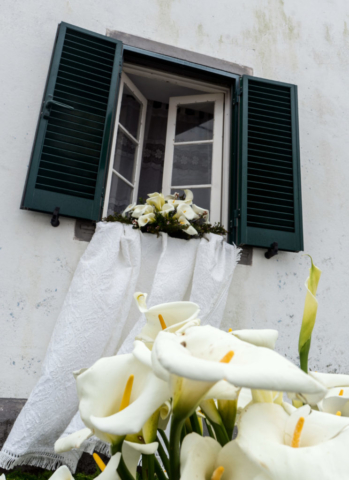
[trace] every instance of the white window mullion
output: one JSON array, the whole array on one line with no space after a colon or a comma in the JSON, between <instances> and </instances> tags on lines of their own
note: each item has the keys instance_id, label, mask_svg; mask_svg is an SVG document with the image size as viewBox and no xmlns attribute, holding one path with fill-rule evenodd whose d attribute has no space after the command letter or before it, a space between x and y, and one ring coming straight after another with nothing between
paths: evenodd
<instances>
[{"instance_id":1,"label":"white window mullion","mask_svg":"<svg viewBox=\"0 0 349 480\"><path fill-rule=\"evenodd\" d=\"M137 202L139 180L141 164L145 125L147 104L147 100L125 73L122 73L121 77L115 124L113 135L108 174L104 204L103 209L103 217L107 216L110 195L113 176L115 174L128 185L133 188L132 197L131 202ZM128 180L121 174L114 169L114 162L118 133L120 131L136 146L134 159L135 163L132 182ZM121 106L125 84L140 104L141 106L141 112L138 129L138 140L120 123L120 118Z\"/></svg>"},{"instance_id":2,"label":"white window mullion","mask_svg":"<svg viewBox=\"0 0 349 480\"><path fill-rule=\"evenodd\" d=\"M218 93L216 94L210 94L194 95L170 98L167 128L163 181L163 193L166 195L171 193L171 189L180 189L189 188L193 189L195 203L195 188L211 188L210 197L210 217L213 222L221 221L221 191L222 173L223 151L223 124L224 102L224 94ZM212 144L211 184L201 185L192 185L172 186L172 178L174 155L174 150L176 146L185 145L199 145L202 144ZM177 107L195 103L214 102L213 125L213 138L208 140L202 140L175 142Z\"/></svg>"}]
</instances>

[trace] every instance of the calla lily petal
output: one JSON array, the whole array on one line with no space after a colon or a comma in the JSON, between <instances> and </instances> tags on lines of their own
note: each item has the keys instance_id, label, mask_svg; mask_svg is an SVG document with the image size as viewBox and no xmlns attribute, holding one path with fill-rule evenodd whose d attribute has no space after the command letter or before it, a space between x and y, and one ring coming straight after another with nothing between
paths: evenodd
<instances>
[{"instance_id":1,"label":"calla lily petal","mask_svg":"<svg viewBox=\"0 0 349 480\"><path fill-rule=\"evenodd\" d=\"M163 215L168 215L168 213L175 210L175 209L174 205L166 203L166 204L163 205L161 211L158 213L161 213Z\"/></svg>"},{"instance_id":2,"label":"calla lily petal","mask_svg":"<svg viewBox=\"0 0 349 480\"><path fill-rule=\"evenodd\" d=\"M135 381L140 374L144 377L139 379L140 383L138 388L134 385L133 391L137 397L127 408L112 415L104 417L90 416L90 422L97 431L101 431L112 436L121 436L129 434L137 434L142 428L145 423L154 412L164 403L170 398L170 392L166 383L154 376L152 372L143 365L143 371L139 368L135 376Z\"/></svg>"},{"instance_id":3,"label":"calla lily petal","mask_svg":"<svg viewBox=\"0 0 349 480\"><path fill-rule=\"evenodd\" d=\"M340 416L349 417L349 400L348 396L340 396L329 396L324 399L320 403L322 412L328 413L336 415L340 412Z\"/></svg>"},{"instance_id":4,"label":"calla lily petal","mask_svg":"<svg viewBox=\"0 0 349 480\"><path fill-rule=\"evenodd\" d=\"M146 201L147 204L155 207L157 211L160 211L165 203L165 199L163 195L163 194L155 192L155 193L148 195L149 197Z\"/></svg>"},{"instance_id":5,"label":"calla lily petal","mask_svg":"<svg viewBox=\"0 0 349 480\"><path fill-rule=\"evenodd\" d=\"M143 205L136 205L133 210L132 215L132 217L137 218L141 217L143 215L151 213L154 213L155 209L155 207L151 205L147 205L141 204Z\"/></svg>"},{"instance_id":6,"label":"calla lily petal","mask_svg":"<svg viewBox=\"0 0 349 480\"><path fill-rule=\"evenodd\" d=\"M196 303L185 301L160 304L148 309L147 310L145 300L147 295L137 292L134 296L140 311L146 315L147 322L140 332L136 337L136 340L140 340L146 343L149 348L152 348L153 343L159 332L163 330L171 332L183 331L188 327L186 326L198 325L201 321L197 318L200 311L199 307ZM159 321L161 316L163 324Z\"/></svg>"},{"instance_id":7,"label":"calla lily petal","mask_svg":"<svg viewBox=\"0 0 349 480\"><path fill-rule=\"evenodd\" d=\"M191 206L193 210L198 216L203 215L203 217L206 222L206 224L209 220L209 211L206 209L204 209L194 204L191 205Z\"/></svg>"},{"instance_id":8,"label":"calla lily petal","mask_svg":"<svg viewBox=\"0 0 349 480\"><path fill-rule=\"evenodd\" d=\"M231 332L230 333L241 340L252 344L256 346L265 347L274 350L275 346L278 336L278 330L268 329L255 330L251 329L245 329L243 330L236 330Z\"/></svg>"},{"instance_id":9,"label":"calla lily petal","mask_svg":"<svg viewBox=\"0 0 349 480\"><path fill-rule=\"evenodd\" d=\"M322 383L325 387L330 388L345 386L349 386L349 375L343 374L337 374L325 373L309 371L309 375L311 376L318 381Z\"/></svg>"},{"instance_id":10,"label":"calla lily petal","mask_svg":"<svg viewBox=\"0 0 349 480\"><path fill-rule=\"evenodd\" d=\"M141 454L149 455L153 454L157 451L158 443L156 442L149 444L141 444L124 441L122 449L122 454L127 467L130 472L135 479L136 477L136 473L140 458Z\"/></svg>"},{"instance_id":11,"label":"calla lily petal","mask_svg":"<svg viewBox=\"0 0 349 480\"><path fill-rule=\"evenodd\" d=\"M69 469L66 465L63 465L57 469L50 478L50 480L74 480L74 478L71 473ZM1 479L3 478L1 477L0 477Z\"/></svg>"},{"instance_id":12,"label":"calla lily petal","mask_svg":"<svg viewBox=\"0 0 349 480\"><path fill-rule=\"evenodd\" d=\"M181 480L202 480L211 478L212 474L216 467L216 459L218 454L221 450L220 444L215 440L209 437L203 437L195 433L192 433L184 438L181 450L180 462L181 464Z\"/></svg>"},{"instance_id":13,"label":"calla lily petal","mask_svg":"<svg viewBox=\"0 0 349 480\"><path fill-rule=\"evenodd\" d=\"M81 430L73 433L65 437L59 439L55 442L54 449L56 453L61 453L66 452L74 448L79 448L83 442L89 438L93 435L93 431L89 428L85 428Z\"/></svg>"},{"instance_id":14,"label":"calla lily petal","mask_svg":"<svg viewBox=\"0 0 349 480\"><path fill-rule=\"evenodd\" d=\"M138 433L149 418L170 396L167 383L162 381L154 375L146 360L142 363L132 354L128 354L99 359L94 365L77 376L77 388L80 401L79 408L81 417L86 426L91 429L96 436L107 443L118 443L125 435ZM134 375L134 380L130 398L130 404L120 411L121 404L125 387L129 380L130 375ZM146 357L143 351L143 358Z\"/></svg>"},{"instance_id":15,"label":"calla lily petal","mask_svg":"<svg viewBox=\"0 0 349 480\"><path fill-rule=\"evenodd\" d=\"M181 225L188 225L188 227L183 231L189 235L197 235L197 231L196 230L184 216L185 215L180 215L182 216L179 216L178 220Z\"/></svg>"},{"instance_id":16,"label":"calla lily petal","mask_svg":"<svg viewBox=\"0 0 349 480\"><path fill-rule=\"evenodd\" d=\"M131 203L133 204L128 205L124 211L122 212L122 216L125 217L127 212L133 211L136 206L136 203Z\"/></svg>"},{"instance_id":17,"label":"calla lily petal","mask_svg":"<svg viewBox=\"0 0 349 480\"><path fill-rule=\"evenodd\" d=\"M198 218L198 216L190 206L186 204L182 204L177 207L177 214L175 214L179 217L183 216L189 220L192 220Z\"/></svg>"},{"instance_id":18,"label":"calla lily petal","mask_svg":"<svg viewBox=\"0 0 349 480\"><path fill-rule=\"evenodd\" d=\"M235 337L210 326L189 328L181 338L161 331L154 343L152 361L155 356L165 370L172 374L193 380L214 383L223 379L237 387L245 387L265 390L300 391L304 393L311 393L317 395L320 400L325 394L326 390L322 385L300 370L290 362L274 351L264 348L255 346L241 341ZM234 355L231 363L220 363L221 356L230 351L234 351Z\"/></svg>"},{"instance_id":19,"label":"calla lily petal","mask_svg":"<svg viewBox=\"0 0 349 480\"><path fill-rule=\"evenodd\" d=\"M327 441L335 437L344 429L349 426L349 418L331 415L326 413L322 413L312 410L309 405L305 405L291 414L287 420L285 427L284 441L286 445L291 445L295 429L298 421L300 417L304 417L306 421L302 430L299 447L307 447L317 445Z\"/></svg>"},{"instance_id":20,"label":"calla lily petal","mask_svg":"<svg viewBox=\"0 0 349 480\"><path fill-rule=\"evenodd\" d=\"M120 478L117 472L117 469L119 465L121 458L121 454L122 453L118 452L111 457L106 466L106 467L98 477L96 477L96 480L120 480Z\"/></svg>"},{"instance_id":21,"label":"calla lily petal","mask_svg":"<svg viewBox=\"0 0 349 480\"><path fill-rule=\"evenodd\" d=\"M349 428L338 428L338 419L344 427L343 419L332 415L327 415L325 419L320 417L327 414L311 411L308 406L302 407L289 416L281 406L273 404L256 404L248 407L246 411L240 416L239 433L236 441L251 463L260 466L270 480L313 480L339 478L346 478L349 466L347 453L349 444ZM303 428L300 433L300 448L293 448L285 443L285 428L289 429L288 436L290 436L293 428L303 413ZM326 435L331 436L329 440L324 439ZM326 430L330 430L332 434L326 434ZM297 431L293 430L293 439ZM330 423L336 427L330 427Z\"/></svg>"},{"instance_id":22,"label":"calla lily petal","mask_svg":"<svg viewBox=\"0 0 349 480\"><path fill-rule=\"evenodd\" d=\"M240 388L235 387L227 382L223 380L221 380L214 385L206 394L204 397L204 400L208 399L227 400L234 400L238 398L240 390Z\"/></svg>"},{"instance_id":23,"label":"calla lily petal","mask_svg":"<svg viewBox=\"0 0 349 480\"><path fill-rule=\"evenodd\" d=\"M141 313L144 313L148 311L148 309L146 303L147 298L148 294L147 293L137 292L135 293L134 294L134 298Z\"/></svg>"},{"instance_id":24,"label":"calla lily petal","mask_svg":"<svg viewBox=\"0 0 349 480\"><path fill-rule=\"evenodd\" d=\"M142 215L138 218L138 223L139 227L143 227L146 225L155 221L155 214L153 213L150 213Z\"/></svg>"}]
</instances>

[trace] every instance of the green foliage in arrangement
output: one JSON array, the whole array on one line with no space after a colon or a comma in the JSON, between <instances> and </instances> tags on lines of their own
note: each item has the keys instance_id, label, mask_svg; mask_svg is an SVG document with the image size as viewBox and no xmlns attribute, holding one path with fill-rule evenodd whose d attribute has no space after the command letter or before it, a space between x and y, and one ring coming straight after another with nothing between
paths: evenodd
<instances>
[{"instance_id":1,"label":"green foliage in arrangement","mask_svg":"<svg viewBox=\"0 0 349 480\"><path fill-rule=\"evenodd\" d=\"M52 476L53 472L48 470L44 470L39 473L31 473L22 471L17 469L6 473L6 480L48 480ZM93 480L101 473L100 469L96 466L96 471L92 474L78 473L74 474L74 480Z\"/></svg>"},{"instance_id":2,"label":"green foliage in arrangement","mask_svg":"<svg viewBox=\"0 0 349 480\"><path fill-rule=\"evenodd\" d=\"M139 229L145 233L150 233L159 235L160 232L164 232L168 234L172 237L185 239L188 240L191 238L201 238L206 234L211 233L221 235L225 235L229 232L219 223L212 224L204 222L203 215L200 215L198 219L190 221L190 224L196 229L197 233L195 236L189 235L185 232L187 225L182 225L177 218L174 217L175 212L170 212L167 217L155 211L155 220L154 222L143 227L139 227L137 223L129 216L124 216L120 213L115 213L103 219L105 222L120 222L126 224L133 225L133 228Z\"/></svg>"}]
</instances>

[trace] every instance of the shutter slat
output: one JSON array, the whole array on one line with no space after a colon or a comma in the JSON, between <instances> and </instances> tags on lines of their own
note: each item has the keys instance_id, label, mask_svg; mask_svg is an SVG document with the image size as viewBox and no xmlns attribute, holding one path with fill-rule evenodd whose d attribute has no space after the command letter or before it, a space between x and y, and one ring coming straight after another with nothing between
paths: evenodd
<instances>
[{"instance_id":1,"label":"shutter slat","mask_svg":"<svg viewBox=\"0 0 349 480\"><path fill-rule=\"evenodd\" d=\"M300 166L297 97L297 86L245 76L242 80L241 121L240 163L239 172L240 183L237 204L241 211L236 231L237 243L269 248L272 243L277 242L280 250L298 251L303 248L303 240L300 183Z\"/></svg>"},{"instance_id":2,"label":"shutter slat","mask_svg":"<svg viewBox=\"0 0 349 480\"><path fill-rule=\"evenodd\" d=\"M118 41L63 23L59 27L44 97L44 103L50 98L74 108L70 109L54 104L43 110L46 112L40 118L22 207L52 213L56 207L60 207L60 214L70 216L95 220L100 220L102 204L101 200L111 143L111 135L115 113L122 53L122 43Z\"/></svg>"},{"instance_id":3,"label":"shutter slat","mask_svg":"<svg viewBox=\"0 0 349 480\"><path fill-rule=\"evenodd\" d=\"M90 171L98 172L98 165L96 164L85 162L71 158L52 154L52 153L43 152L42 157L43 161L56 161L53 163L59 162L58 165L62 165L63 169L65 167L63 166L71 167L69 166L86 169Z\"/></svg>"},{"instance_id":4,"label":"shutter slat","mask_svg":"<svg viewBox=\"0 0 349 480\"><path fill-rule=\"evenodd\" d=\"M78 47L80 50L82 49L89 52L94 53L97 55L103 54L107 56L113 60L114 58L114 53L110 52L110 53L105 50L97 48L96 47L95 45L91 46L86 43L81 42L78 38L67 34L66 37L66 44Z\"/></svg>"},{"instance_id":5,"label":"shutter slat","mask_svg":"<svg viewBox=\"0 0 349 480\"><path fill-rule=\"evenodd\" d=\"M83 131L90 131L103 136L103 130L104 124L102 123L87 119L88 118L82 118L76 115L76 109L73 114L75 115L67 113L62 110L60 111L51 109L50 121L51 123L53 119L63 125L74 125L74 128L79 128Z\"/></svg>"}]
</instances>

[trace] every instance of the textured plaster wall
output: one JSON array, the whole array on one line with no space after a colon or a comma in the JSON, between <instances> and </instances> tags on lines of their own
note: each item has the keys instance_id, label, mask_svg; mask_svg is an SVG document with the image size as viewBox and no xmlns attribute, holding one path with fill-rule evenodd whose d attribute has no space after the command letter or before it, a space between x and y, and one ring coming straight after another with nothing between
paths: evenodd
<instances>
[{"instance_id":1,"label":"textured plaster wall","mask_svg":"<svg viewBox=\"0 0 349 480\"><path fill-rule=\"evenodd\" d=\"M319 370L349 372L348 283L349 196L348 139L349 117L349 4L343 0L247 0L243 2L235 0L131 0L124 2L113 0L3 0L0 22L1 53L0 178L0 327L0 396L26 398L38 378L50 335L77 263L87 244L74 239L74 221L62 218L60 228L51 228L48 215L19 210L38 114L57 25L62 20L103 34L109 29L118 30L252 67L255 75L299 85L300 129L302 164L302 186L306 252L310 253L324 273L318 290L320 303L310 365ZM263 258L263 251L254 250L253 267L238 266L228 304L225 328L274 327L280 329L279 349L295 361L297 354L297 338L305 294L304 286L309 260L301 254L282 253L268 261Z\"/></svg>"}]
</instances>

